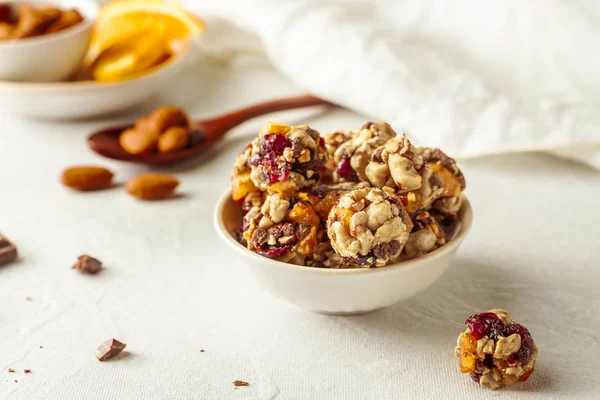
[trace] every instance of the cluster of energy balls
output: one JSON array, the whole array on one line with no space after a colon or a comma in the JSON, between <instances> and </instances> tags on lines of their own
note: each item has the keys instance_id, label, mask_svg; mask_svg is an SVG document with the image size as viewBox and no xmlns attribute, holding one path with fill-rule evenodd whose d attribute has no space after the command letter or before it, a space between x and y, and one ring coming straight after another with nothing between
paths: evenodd
<instances>
[{"instance_id":1,"label":"cluster of energy balls","mask_svg":"<svg viewBox=\"0 0 600 400\"><path fill-rule=\"evenodd\" d=\"M269 122L261 130L258 137L240 154L235 163L232 178L232 197L240 206L244 215L239 231L239 241L250 250L266 257L298 265L327 268L362 268L379 267L424 255L445 244L463 201L464 177L454 160L438 149L414 146L405 135L399 136L386 122L367 122L357 131L337 131L323 135L306 125L292 126Z\"/></svg>"}]
</instances>

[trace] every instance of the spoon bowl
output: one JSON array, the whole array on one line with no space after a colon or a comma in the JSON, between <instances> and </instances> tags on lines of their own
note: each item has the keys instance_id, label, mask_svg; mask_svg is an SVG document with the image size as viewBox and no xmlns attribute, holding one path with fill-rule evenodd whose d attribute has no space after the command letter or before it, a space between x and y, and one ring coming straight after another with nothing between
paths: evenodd
<instances>
[{"instance_id":1,"label":"spoon bowl","mask_svg":"<svg viewBox=\"0 0 600 400\"><path fill-rule=\"evenodd\" d=\"M192 127L190 144L185 149L170 153L151 153L134 155L127 152L122 148L119 142L119 136L125 130L133 127L134 124L106 128L91 134L88 138L88 144L93 151L100 155L108 158L122 161L154 165L170 164L183 161L193 157L211 147L221 139L228 131L246 121L265 114L281 111L312 106L333 106L333 104L317 97L310 95L300 95L261 103L228 113L219 117L194 122Z\"/></svg>"}]
</instances>

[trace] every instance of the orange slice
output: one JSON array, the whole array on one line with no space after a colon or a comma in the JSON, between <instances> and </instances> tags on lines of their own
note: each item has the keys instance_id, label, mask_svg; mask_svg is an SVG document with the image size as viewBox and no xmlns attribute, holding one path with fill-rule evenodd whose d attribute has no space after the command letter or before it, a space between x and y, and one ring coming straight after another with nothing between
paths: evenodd
<instances>
[{"instance_id":1,"label":"orange slice","mask_svg":"<svg viewBox=\"0 0 600 400\"><path fill-rule=\"evenodd\" d=\"M90 69L95 79L101 81L116 81L130 78L139 75L173 56L178 49L184 48L190 38L200 34L205 30L204 23L178 3L170 0L114 0L101 7L85 61L86 66Z\"/></svg>"}]
</instances>

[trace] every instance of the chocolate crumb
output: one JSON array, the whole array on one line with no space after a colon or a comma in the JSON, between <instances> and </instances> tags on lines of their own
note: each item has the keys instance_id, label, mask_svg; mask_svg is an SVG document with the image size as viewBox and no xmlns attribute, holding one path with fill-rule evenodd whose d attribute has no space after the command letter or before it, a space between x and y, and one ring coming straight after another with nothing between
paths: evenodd
<instances>
[{"instance_id":1,"label":"chocolate crumb","mask_svg":"<svg viewBox=\"0 0 600 400\"><path fill-rule=\"evenodd\" d=\"M200 350L201 354L202 353L206 351L203 349Z\"/></svg>"},{"instance_id":2,"label":"chocolate crumb","mask_svg":"<svg viewBox=\"0 0 600 400\"><path fill-rule=\"evenodd\" d=\"M83 273L92 274L96 274L101 270L102 266L102 262L88 255L81 255L78 259L76 263L72 268Z\"/></svg>"},{"instance_id":3,"label":"chocolate crumb","mask_svg":"<svg viewBox=\"0 0 600 400\"><path fill-rule=\"evenodd\" d=\"M43 349L43 346L40 345L39 348L42 349Z\"/></svg>"},{"instance_id":4,"label":"chocolate crumb","mask_svg":"<svg viewBox=\"0 0 600 400\"><path fill-rule=\"evenodd\" d=\"M17 258L18 254L16 246L9 241L6 237L0 234L0 266L11 263Z\"/></svg>"},{"instance_id":5,"label":"chocolate crumb","mask_svg":"<svg viewBox=\"0 0 600 400\"><path fill-rule=\"evenodd\" d=\"M12 368L8 368L8 373L13 373L16 371Z\"/></svg>"},{"instance_id":6,"label":"chocolate crumb","mask_svg":"<svg viewBox=\"0 0 600 400\"><path fill-rule=\"evenodd\" d=\"M25 368L24 373L27 374L31 373L31 370L27 369L26 370Z\"/></svg>"},{"instance_id":7,"label":"chocolate crumb","mask_svg":"<svg viewBox=\"0 0 600 400\"><path fill-rule=\"evenodd\" d=\"M236 387L245 386L249 386L249 383L244 381L238 380L237 380L233 382L233 385Z\"/></svg>"},{"instance_id":8,"label":"chocolate crumb","mask_svg":"<svg viewBox=\"0 0 600 400\"><path fill-rule=\"evenodd\" d=\"M18 380L15 379L14 382L17 383L18 383Z\"/></svg>"},{"instance_id":9,"label":"chocolate crumb","mask_svg":"<svg viewBox=\"0 0 600 400\"><path fill-rule=\"evenodd\" d=\"M124 348L125 350L126 344L123 343L115 339L109 339L103 343L99 346L96 352L96 358L100 361L105 361L110 359L116 356L121 353Z\"/></svg>"}]
</instances>

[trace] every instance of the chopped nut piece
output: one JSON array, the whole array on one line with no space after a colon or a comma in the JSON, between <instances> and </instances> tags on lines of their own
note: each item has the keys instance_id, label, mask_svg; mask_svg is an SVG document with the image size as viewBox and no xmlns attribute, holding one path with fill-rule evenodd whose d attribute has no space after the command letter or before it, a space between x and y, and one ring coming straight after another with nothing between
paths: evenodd
<instances>
[{"instance_id":1,"label":"chopped nut piece","mask_svg":"<svg viewBox=\"0 0 600 400\"><path fill-rule=\"evenodd\" d=\"M242 386L249 386L249 383L244 381L238 380L237 380L233 382L233 385L237 387Z\"/></svg>"},{"instance_id":2,"label":"chopped nut piece","mask_svg":"<svg viewBox=\"0 0 600 400\"><path fill-rule=\"evenodd\" d=\"M121 353L124 348L125 350L126 344L123 343L115 339L109 339L99 346L96 352L96 358L100 361L105 361L115 357L116 356Z\"/></svg>"},{"instance_id":3,"label":"chopped nut piece","mask_svg":"<svg viewBox=\"0 0 600 400\"><path fill-rule=\"evenodd\" d=\"M33 299L29 296L26 296L25 299L26 301L30 301Z\"/></svg>"},{"instance_id":4,"label":"chopped nut piece","mask_svg":"<svg viewBox=\"0 0 600 400\"><path fill-rule=\"evenodd\" d=\"M496 343L494 354L494 358L501 359L505 360L511 355L517 352L521 346L521 336L517 332L505 338L503 337L499 337Z\"/></svg>"},{"instance_id":5,"label":"chopped nut piece","mask_svg":"<svg viewBox=\"0 0 600 400\"><path fill-rule=\"evenodd\" d=\"M16 371L12 368L8 368L8 373L13 373Z\"/></svg>"},{"instance_id":6,"label":"chopped nut piece","mask_svg":"<svg viewBox=\"0 0 600 400\"><path fill-rule=\"evenodd\" d=\"M83 273L92 274L97 274L102 268L102 262L90 256L86 255L81 255L83 256L78 257L78 261L76 263L72 268L73 269L79 271Z\"/></svg>"},{"instance_id":7,"label":"chopped nut piece","mask_svg":"<svg viewBox=\"0 0 600 400\"><path fill-rule=\"evenodd\" d=\"M31 370L27 369L26 370L25 368L24 373L27 374L31 373Z\"/></svg>"}]
</instances>

